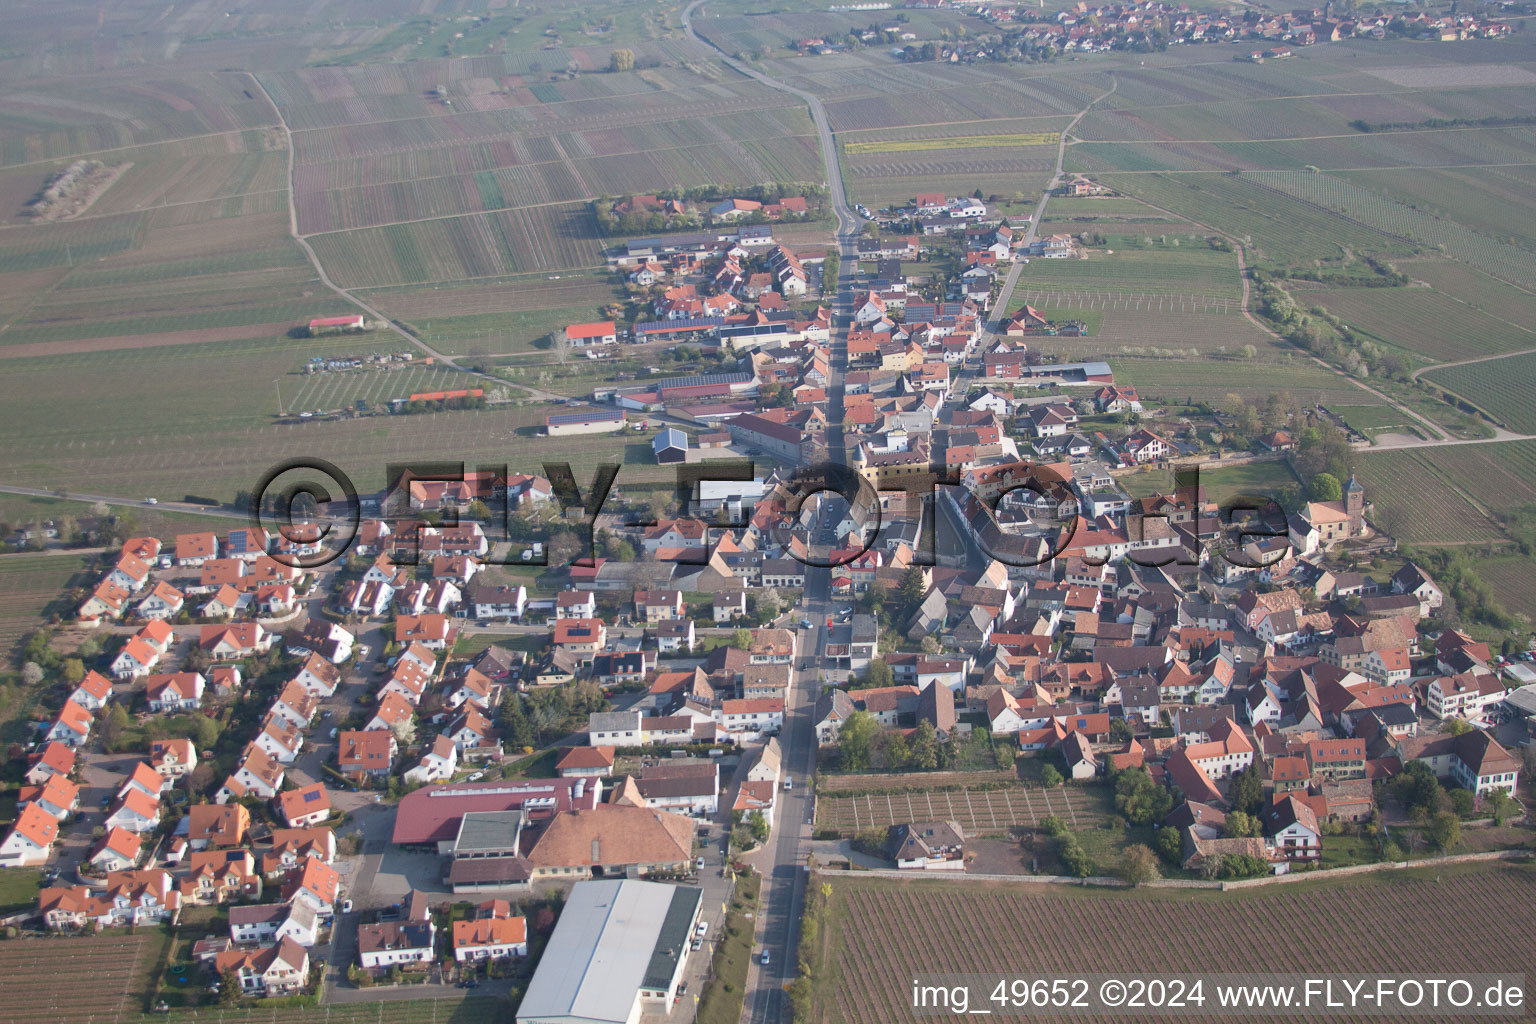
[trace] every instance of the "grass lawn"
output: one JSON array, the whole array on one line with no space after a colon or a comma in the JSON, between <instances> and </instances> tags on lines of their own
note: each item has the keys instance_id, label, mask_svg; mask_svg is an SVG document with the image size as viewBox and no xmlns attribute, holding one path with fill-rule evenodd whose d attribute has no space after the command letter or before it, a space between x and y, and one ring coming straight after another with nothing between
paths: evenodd
<instances>
[{"instance_id":1,"label":"grass lawn","mask_svg":"<svg viewBox=\"0 0 1536 1024\"><path fill-rule=\"evenodd\" d=\"M525 757L507 766L503 772L503 778L552 778L555 774L555 765L561 752L557 749L552 749Z\"/></svg>"},{"instance_id":2,"label":"grass lawn","mask_svg":"<svg viewBox=\"0 0 1536 1024\"><path fill-rule=\"evenodd\" d=\"M1324 837L1323 844L1322 866L1329 869L1380 862L1379 851L1374 841L1365 837L1337 835Z\"/></svg>"},{"instance_id":3,"label":"grass lawn","mask_svg":"<svg viewBox=\"0 0 1536 1024\"><path fill-rule=\"evenodd\" d=\"M721 934L717 938L712 964L713 974L705 986L698 1005L696 1017L697 1024L734 1024L741 1019L746 980L753 946L753 920L746 915L756 912L760 881L754 874L738 877L735 895L731 902Z\"/></svg>"},{"instance_id":4,"label":"grass lawn","mask_svg":"<svg viewBox=\"0 0 1536 1024\"><path fill-rule=\"evenodd\" d=\"M15 868L0 871L0 911L8 912L25 907L35 906L40 887L41 870Z\"/></svg>"}]
</instances>

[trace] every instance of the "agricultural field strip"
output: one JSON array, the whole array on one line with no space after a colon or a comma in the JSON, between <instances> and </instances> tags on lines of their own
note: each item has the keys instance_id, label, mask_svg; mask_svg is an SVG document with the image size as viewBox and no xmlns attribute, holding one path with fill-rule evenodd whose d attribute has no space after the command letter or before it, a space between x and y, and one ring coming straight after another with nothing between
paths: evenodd
<instances>
[{"instance_id":1,"label":"agricultural field strip","mask_svg":"<svg viewBox=\"0 0 1536 1024\"><path fill-rule=\"evenodd\" d=\"M160 141L136 142L123 145L82 150L54 157L11 163L0 164L0 169L7 171L36 166L48 169L76 159L98 157L103 155L167 145L221 138L264 128L278 128L276 123L248 128L178 136Z\"/></svg>"},{"instance_id":2,"label":"agricultural field strip","mask_svg":"<svg viewBox=\"0 0 1536 1024\"><path fill-rule=\"evenodd\" d=\"M692 99L672 105L648 107L644 109L592 115L581 119L529 122L489 126L479 134L454 135L453 144L460 145L517 135L525 139L553 138L560 135L597 130L659 124L670 121L689 121L704 117L718 117L757 111L799 109L804 105L797 101L787 102L775 95L758 97L740 96L718 101L703 113L687 109ZM443 121L443 115L429 113L402 117L345 122L329 125L291 129L295 136L311 134L329 135L347 129L392 127L416 121L435 123ZM301 165L332 161L303 159Z\"/></svg>"},{"instance_id":3,"label":"agricultural field strip","mask_svg":"<svg viewBox=\"0 0 1536 1024\"><path fill-rule=\"evenodd\" d=\"M1531 386L1536 377L1474 376L1444 378L1427 377L1444 389L1462 397L1470 404L1484 410L1495 419L1504 421L1513 430L1526 433L1536 433L1536 410L1531 409L1530 398Z\"/></svg>"},{"instance_id":4,"label":"agricultural field strip","mask_svg":"<svg viewBox=\"0 0 1536 1024\"><path fill-rule=\"evenodd\" d=\"M914 1011L908 994L912 979L922 972L994 972L1010 977L1072 976L1103 951L1103 936L1126 931L1125 921L1158 920L1159 927L1138 929L1117 948L1118 955L1154 972L1187 970L1189 964L1222 964L1225 970L1260 970L1273 963L1274 934L1324 936L1299 945L1291 954L1292 971L1322 973L1350 970L1391 973L1416 969L1423 949L1435 948L1439 972L1476 971L1487 967L1487 922L1507 917L1507 908L1531 897L1533 881L1529 866L1481 865L1270 886L1237 893L1148 890L1088 891L1069 886L1001 885L957 879L896 881L822 876L834 886L822 945L830 960L816 978L808 1022L915 1024L925 1019ZM1442 902L1460 908L1454 926L1422 909ZM1517 944L1519 969L1531 969L1531 951ZM1261 1013L1233 1019L1274 1020ZM1092 1021L1124 1020L1106 1014Z\"/></svg>"},{"instance_id":5,"label":"agricultural field strip","mask_svg":"<svg viewBox=\"0 0 1536 1024\"><path fill-rule=\"evenodd\" d=\"M1536 287L1536 254L1476 233L1458 222L1435 217L1330 175L1283 171L1244 171L1242 177L1264 188L1380 232L1420 244L1439 247L1448 257L1472 266L1493 277L1528 290Z\"/></svg>"},{"instance_id":6,"label":"agricultural field strip","mask_svg":"<svg viewBox=\"0 0 1536 1024\"><path fill-rule=\"evenodd\" d=\"M562 154L563 158L527 161L501 167L485 169L491 171L513 167L534 170L553 166L570 168L577 161L618 158L656 153L679 152L720 147L726 140L716 140L662 147L652 147L603 154L597 157L583 156L573 158ZM460 172L438 174L355 185L341 186L305 191L304 195L319 195L406 184L427 184L442 180L459 180L473 175ZM774 142L786 139L811 138L810 134L786 132L779 135L757 137L746 141ZM550 202L527 204L512 204L508 207L557 205L580 200L567 199ZM340 157L335 160L311 162L303 166L311 167L319 163L335 163L356 158L352 157ZM589 194L586 199L595 197Z\"/></svg>"},{"instance_id":7,"label":"agricultural field strip","mask_svg":"<svg viewBox=\"0 0 1536 1024\"><path fill-rule=\"evenodd\" d=\"M1143 312L1162 311L1203 312L1215 314L1241 313L1241 299L1188 294L1111 293L1093 291L1065 291L1053 289L1025 289L1023 291L1021 302L1041 308L1060 307L1090 309L1114 309Z\"/></svg>"},{"instance_id":8,"label":"agricultural field strip","mask_svg":"<svg viewBox=\"0 0 1536 1024\"><path fill-rule=\"evenodd\" d=\"M1046 788L975 789L963 786L955 790L916 790L903 793L819 793L817 803L818 825L854 832L918 820L957 820L968 833L1001 834L1016 826L1035 827L1045 815L1064 816L1077 828L1080 821L1097 820L1102 813L1063 790L1054 794Z\"/></svg>"},{"instance_id":9,"label":"agricultural field strip","mask_svg":"<svg viewBox=\"0 0 1536 1024\"><path fill-rule=\"evenodd\" d=\"M1060 133L1043 132L930 138L910 140L876 140L860 142L845 142L843 148L848 155L876 154L971 148L1002 148L1045 147L1055 146L1060 140Z\"/></svg>"}]
</instances>

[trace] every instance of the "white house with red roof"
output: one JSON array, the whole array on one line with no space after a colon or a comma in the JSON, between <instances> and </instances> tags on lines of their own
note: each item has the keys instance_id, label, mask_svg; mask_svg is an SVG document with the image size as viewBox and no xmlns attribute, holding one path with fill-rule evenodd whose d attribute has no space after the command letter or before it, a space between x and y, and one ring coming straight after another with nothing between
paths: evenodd
<instances>
[{"instance_id":1,"label":"white house with red roof","mask_svg":"<svg viewBox=\"0 0 1536 1024\"><path fill-rule=\"evenodd\" d=\"M93 848L87 862L102 872L117 872L133 870L137 865L142 851L142 839L137 833L120 827L112 827Z\"/></svg>"},{"instance_id":2,"label":"white house with red roof","mask_svg":"<svg viewBox=\"0 0 1536 1024\"><path fill-rule=\"evenodd\" d=\"M218 557L219 544L217 535L211 532L198 532L177 535L175 546L176 550L175 559L177 566L201 567L207 561Z\"/></svg>"},{"instance_id":3,"label":"white house with red roof","mask_svg":"<svg viewBox=\"0 0 1536 1024\"><path fill-rule=\"evenodd\" d=\"M30 805L21 810L12 829L0 844L0 867L25 867L41 865L47 861L53 844L58 838L59 821L40 806Z\"/></svg>"},{"instance_id":4,"label":"white house with red roof","mask_svg":"<svg viewBox=\"0 0 1536 1024\"><path fill-rule=\"evenodd\" d=\"M141 792L158 800L168 783L166 779L145 762L137 762L128 777L119 788L118 795L123 795L131 789Z\"/></svg>"},{"instance_id":5,"label":"white house with red roof","mask_svg":"<svg viewBox=\"0 0 1536 1024\"><path fill-rule=\"evenodd\" d=\"M96 711L106 706L112 696L113 690L111 681L94 670L90 670L70 695L70 699L90 711Z\"/></svg>"},{"instance_id":6,"label":"white house with red roof","mask_svg":"<svg viewBox=\"0 0 1536 1024\"><path fill-rule=\"evenodd\" d=\"M297 828L321 824L331 816L332 808L329 796L322 783L316 782L298 789L282 792L278 798L278 809L289 826Z\"/></svg>"},{"instance_id":7,"label":"white house with red roof","mask_svg":"<svg viewBox=\"0 0 1536 1024\"><path fill-rule=\"evenodd\" d=\"M492 900L481 904L476 908L473 918L453 922L453 949L456 962L469 963L527 955L527 934L525 917L511 914L511 906L508 900Z\"/></svg>"},{"instance_id":8,"label":"white house with red roof","mask_svg":"<svg viewBox=\"0 0 1536 1024\"><path fill-rule=\"evenodd\" d=\"M131 637L111 664L111 670L114 676L120 679L132 679L147 675L151 672L162 654L146 641L137 637Z\"/></svg>"},{"instance_id":9,"label":"white house with red roof","mask_svg":"<svg viewBox=\"0 0 1536 1024\"><path fill-rule=\"evenodd\" d=\"M138 789L129 789L122 792L110 810L103 823L106 828L120 828L137 833L149 832L159 825L160 817L160 802L158 796L150 796Z\"/></svg>"},{"instance_id":10,"label":"white house with red roof","mask_svg":"<svg viewBox=\"0 0 1536 1024\"><path fill-rule=\"evenodd\" d=\"M129 591L110 580L103 580L79 607L77 613L80 619L87 622L98 621L103 618L120 618L125 610L126 603L130 595Z\"/></svg>"},{"instance_id":11,"label":"white house with red roof","mask_svg":"<svg viewBox=\"0 0 1536 1024\"><path fill-rule=\"evenodd\" d=\"M201 628L200 647L215 660L236 660L264 653L271 648L272 638L262 626L256 623L238 623L229 625L206 625Z\"/></svg>"},{"instance_id":12,"label":"white house with red roof","mask_svg":"<svg viewBox=\"0 0 1536 1024\"><path fill-rule=\"evenodd\" d=\"M151 589L148 595L141 600L135 608L139 616L146 619L163 620L173 618L179 613L185 604L185 597L177 588L162 580Z\"/></svg>"},{"instance_id":13,"label":"white house with red roof","mask_svg":"<svg viewBox=\"0 0 1536 1024\"><path fill-rule=\"evenodd\" d=\"M563 334L566 344L573 348L582 348L590 346L614 344L617 342L617 331L615 323L611 321L571 324L565 327Z\"/></svg>"},{"instance_id":14,"label":"white house with red roof","mask_svg":"<svg viewBox=\"0 0 1536 1024\"><path fill-rule=\"evenodd\" d=\"M285 772L282 764L259 747L250 744L244 751L242 763L225 781L216 795L216 801L221 804L240 799L247 795L264 800L270 800L281 790Z\"/></svg>"},{"instance_id":15,"label":"white house with red roof","mask_svg":"<svg viewBox=\"0 0 1536 1024\"><path fill-rule=\"evenodd\" d=\"M403 776L404 781L411 784L425 784L450 780L458 767L458 748L448 736L441 734L435 737L431 747L423 753L418 765L406 771Z\"/></svg>"},{"instance_id":16,"label":"white house with red roof","mask_svg":"<svg viewBox=\"0 0 1536 1024\"><path fill-rule=\"evenodd\" d=\"M199 672L181 672L177 673L151 675L146 678L146 697L150 710L158 713L194 710L200 707L206 684L206 678Z\"/></svg>"},{"instance_id":17,"label":"white house with red roof","mask_svg":"<svg viewBox=\"0 0 1536 1024\"><path fill-rule=\"evenodd\" d=\"M459 633L446 615L433 613L418 616L412 615L402 615L397 617L395 627L395 641L400 644L419 643L432 650L443 650L450 646Z\"/></svg>"},{"instance_id":18,"label":"white house with red roof","mask_svg":"<svg viewBox=\"0 0 1536 1024\"><path fill-rule=\"evenodd\" d=\"M291 764L297 757L303 745L304 734L288 720L282 716L269 713L252 743L280 763Z\"/></svg>"},{"instance_id":19,"label":"white house with red roof","mask_svg":"<svg viewBox=\"0 0 1536 1024\"><path fill-rule=\"evenodd\" d=\"M311 694L322 699L332 697L340 681L340 673L334 664L320 654L311 654L293 680Z\"/></svg>"},{"instance_id":20,"label":"white house with red roof","mask_svg":"<svg viewBox=\"0 0 1536 1024\"><path fill-rule=\"evenodd\" d=\"M68 777L75 768L76 758L73 748L57 741L50 741L39 754L32 755L32 762L25 777L29 784L40 785L52 775L59 774Z\"/></svg>"},{"instance_id":21,"label":"white house with red roof","mask_svg":"<svg viewBox=\"0 0 1536 1024\"><path fill-rule=\"evenodd\" d=\"M170 779L179 778L190 773L196 767L198 760L195 745L190 738L170 738L152 742L150 751L151 755L150 766L163 777Z\"/></svg>"},{"instance_id":22,"label":"white house with red roof","mask_svg":"<svg viewBox=\"0 0 1536 1024\"><path fill-rule=\"evenodd\" d=\"M286 899L290 902L304 900L312 904L317 911L323 914L332 914L339 891L339 875L335 869L318 858L306 858L303 865L285 888Z\"/></svg>"},{"instance_id":23,"label":"white house with red roof","mask_svg":"<svg viewBox=\"0 0 1536 1024\"><path fill-rule=\"evenodd\" d=\"M45 810L57 819L62 820L79 807L79 786L65 775L56 773L47 778L41 785L21 787L17 794L17 807L36 805Z\"/></svg>"},{"instance_id":24,"label":"white house with red roof","mask_svg":"<svg viewBox=\"0 0 1536 1024\"><path fill-rule=\"evenodd\" d=\"M1140 428L1131 434L1122 445L1124 449L1134 463L1148 463L1168 458L1175 454L1175 449L1170 443L1153 432L1144 428Z\"/></svg>"},{"instance_id":25,"label":"white house with red roof","mask_svg":"<svg viewBox=\"0 0 1536 1024\"><path fill-rule=\"evenodd\" d=\"M148 583L150 571L149 567L143 560L132 554L123 553L104 578L131 593L136 593Z\"/></svg>"},{"instance_id":26,"label":"white house with red roof","mask_svg":"<svg viewBox=\"0 0 1536 1024\"><path fill-rule=\"evenodd\" d=\"M86 709L72 700L66 700L57 717L43 737L47 740L57 741L71 748L78 748L88 739L94 720L93 715Z\"/></svg>"}]
</instances>

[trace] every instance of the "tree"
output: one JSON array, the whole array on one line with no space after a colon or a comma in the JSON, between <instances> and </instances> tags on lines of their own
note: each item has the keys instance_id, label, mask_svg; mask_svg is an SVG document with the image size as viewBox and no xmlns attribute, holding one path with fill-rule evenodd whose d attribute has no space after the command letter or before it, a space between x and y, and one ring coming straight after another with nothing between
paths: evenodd
<instances>
[{"instance_id":1,"label":"tree","mask_svg":"<svg viewBox=\"0 0 1536 1024\"><path fill-rule=\"evenodd\" d=\"M1133 738L1133 731L1128 721L1118 717L1111 720L1110 727L1110 733L1111 739L1120 742L1127 742Z\"/></svg>"},{"instance_id":2,"label":"tree","mask_svg":"<svg viewBox=\"0 0 1536 1024\"><path fill-rule=\"evenodd\" d=\"M61 671L64 681L71 686L77 686L84 678L86 671L83 661L77 657L64 659Z\"/></svg>"},{"instance_id":3,"label":"tree","mask_svg":"<svg viewBox=\"0 0 1536 1024\"><path fill-rule=\"evenodd\" d=\"M912 614L922 602L925 592L924 575L921 568L915 565L907 568L903 575L899 591L903 621Z\"/></svg>"},{"instance_id":4,"label":"tree","mask_svg":"<svg viewBox=\"0 0 1536 1024\"><path fill-rule=\"evenodd\" d=\"M1257 877L1268 874L1271 866L1263 857L1251 854L1235 854L1221 858L1215 877L1237 879Z\"/></svg>"},{"instance_id":5,"label":"tree","mask_svg":"<svg viewBox=\"0 0 1536 1024\"><path fill-rule=\"evenodd\" d=\"M1263 800L1263 781L1256 764L1252 764L1233 776L1230 792L1230 800L1234 809L1253 815L1261 809Z\"/></svg>"},{"instance_id":6,"label":"tree","mask_svg":"<svg viewBox=\"0 0 1536 1024\"><path fill-rule=\"evenodd\" d=\"M766 841L770 833L770 827L761 811L753 810L747 819L747 824L754 840L758 843Z\"/></svg>"},{"instance_id":7,"label":"tree","mask_svg":"<svg viewBox=\"0 0 1536 1024\"><path fill-rule=\"evenodd\" d=\"M1508 815L1513 812L1517 805L1515 800L1502 789L1492 789L1483 798L1483 806L1490 814L1495 825L1499 826L1503 824Z\"/></svg>"},{"instance_id":8,"label":"tree","mask_svg":"<svg viewBox=\"0 0 1536 1024\"><path fill-rule=\"evenodd\" d=\"M1339 480L1330 473L1322 472L1313 476L1308 485L1308 492L1313 501L1323 502L1342 501L1342 486Z\"/></svg>"},{"instance_id":9,"label":"tree","mask_svg":"<svg viewBox=\"0 0 1536 1024\"><path fill-rule=\"evenodd\" d=\"M1160 877L1156 855L1151 848L1142 844L1132 844L1122 852L1117 869L1118 876L1134 888Z\"/></svg>"},{"instance_id":10,"label":"tree","mask_svg":"<svg viewBox=\"0 0 1536 1024\"><path fill-rule=\"evenodd\" d=\"M241 987L238 973L232 969L222 972L220 979L219 1004L224 1005L231 1005L237 1002L241 995Z\"/></svg>"},{"instance_id":11,"label":"tree","mask_svg":"<svg viewBox=\"0 0 1536 1024\"><path fill-rule=\"evenodd\" d=\"M1238 838L1255 837L1260 835L1260 822L1250 814L1240 811L1234 811L1227 816L1223 829L1223 836L1227 838Z\"/></svg>"},{"instance_id":12,"label":"tree","mask_svg":"<svg viewBox=\"0 0 1536 1024\"><path fill-rule=\"evenodd\" d=\"M1063 784L1063 777L1059 770L1053 765L1047 764L1042 768L1041 775L1041 781L1042 785L1052 788L1058 787Z\"/></svg>"},{"instance_id":13,"label":"tree","mask_svg":"<svg viewBox=\"0 0 1536 1024\"><path fill-rule=\"evenodd\" d=\"M1117 812L1131 824L1144 825L1159 821L1167 815L1172 808L1172 798L1168 791L1156 783L1143 768L1133 768L1122 772L1116 780L1115 804Z\"/></svg>"},{"instance_id":14,"label":"tree","mask_svg":"<svg viewBox=\"0 0 1536 1024\"><path fill-rule=\"evenodd\" d=\"M509 690L501 709L509 743L513 748L532 747L536 741L534 730L524 710L521 696L514 691Z\"/></svg>"},{"instance_id":15,"label":"tree","mask_svg":"<svg viewBox=\"0 0 1536 1024\"><path fill-rule=\"evenodd\" d=\"M1074 836L1068 835L1061 839L1057 854L1058 859L1065 874L1073 877L1086 878L1094 873L1095 865Z\"/></svg>"},{"instance_id":16,"label":"tree","mask_svg":"<svg viewBox=\"0 0 1536 1024\"><path fill-rule=\"evenodd\" d=\"M1056 815L1047 815L1040 820L1039 825L1040 830L1050 837L1057 837L1065 835L1070 831L1065 821Z\"/></svg>"},{"instance_id":17,"label":"tree","mask_svg":"<svg viewBox=\"0 0 1536 1024\"><path fill-rule=\"evenodd\" d=\"M1473 726L1461 719L1455 717L1446 720L1444 730L1452 736L1459 736L1471 731Z\"/></svg>"},{"instance_id":18,"label":"tree","mask_svg":"<svg viewBox=\"0 0 1536 1024\"><path fill-rule=\"evenodd\" d=\"M874 746L874 738L878 731L878 725L866 711L854 711L840 728L838 738L841 767L846 770L863 770L869 767Z\"/></svg>"},{"instance_id":19,"label":"tree","mask_svg":"<svg viewBox=\"0 0 1536 1024\"><path fill-rule=\"evenodd\" d=\"M1443 811L1433 816L1426 831L1427 836L1436 849L1445 853L1461 844L1461 824L1459 819L1453 812Z\"/></svg>"},{"instance_id":20,"label":"tree","mask_svg":"<svg viewBox=\"0 0 1536 1024\"><path fill-rule=\"evenodd\" d=\"M44 680L44 669L34 661L26 661L21 670L21 681L29 687L39 685Z\"/></svg>"},{"instance_id":21,"label":"tree","mask_svg":"<svg viewBox=\"0 0 1536 1024\"><path fill-rule=\"evenodd\" d=\"M392 724L391 729L397 741L403 746L413 741L416 733L416 718L412 716Z\"/></svg>"},{"instance_id":22,"label":"tree","mask_svg":"<svg viewBox=\"0 0 1536 1024\"><path fill-rule=\"evenodd\" d=\"M487 505L482 501L478 499L471 501L466 510L466 516L470 519L480 521L488 520L490 516L490 511Z\"/></svg>"},{"instance_id":23,"label":"tree","mask_svg":"<svg viewBox=\"0 0 1536 1024\"><path fill-rule=\"evenodd\" d=\"M883 657L876 657L869 662L861 681L863 687L876 688L881 688L893 685L894 679L892 671Z\"/></svg>"},{"instance_id":24,"label":"tree","mask_svg":"<svg viewBox=\"0 0 1536 1024\"><path fill-rule=\"evenodd\" d=\"M918 722L909 744L908 757L908 765L910 769L918 771L930 771L938 767L938 744L936 731L932 722L925 718Z\"/></svg>"},{"instance_id":25,"label":"tree","mask_svg":"<svg viewBox=\"0 0 1536 1024\"><path fill-rule=\"evenodd\" d=\"M1392 782L1394 793L1410 814L1426 817L1439 808L1442 791L1432 770L1423 761L1411 761Z\"/></svg>"},{"instance_id":26,"label":"tree","mask_svg":"<svg viewBox=\"0 0 1536 1024\"><path fill-rule=\"evenodd\" d=\"M628 49L619 49L611 52L609 70L613 72L620 72L633 71L635 64L635 56L633 51Z\"/></svg>"},{"instance_id":27,"label":"tree","mask_svg":"<svg viewBox=\"0 0 1536 1024\"><path fill-rule=\"evenodd\" d=\"M730 642L730 646L738 650L745 651L749 650L752 640L752 635L750 631L744 628L738 628L732 634Z\"/></svg>"},{"instance_id":28,"label":"tree","mask_svg":"<svg viewBox=\"0 0 1536 1024\"><path fill-rule=\"evenodd\" d=\"M220 733L220 725L216 720L200 712L190 716L191 727L189 731L189 737L198 751L206 752L211 751L217 740Z\"/></svg>"},{"instance_id":29,"label":"tree","mask_svg":"<svg viewBox=\"0 0 1536 1024\"><path fill-rule=\"evenodd\" d=\"M1175 867L1181 866L1183 859L1183 842L1181 832L1176 828L1164 827L1155 832L1153 838L1153 847L1160 857L1166 862Z\"/></svg>"}]
</instances>

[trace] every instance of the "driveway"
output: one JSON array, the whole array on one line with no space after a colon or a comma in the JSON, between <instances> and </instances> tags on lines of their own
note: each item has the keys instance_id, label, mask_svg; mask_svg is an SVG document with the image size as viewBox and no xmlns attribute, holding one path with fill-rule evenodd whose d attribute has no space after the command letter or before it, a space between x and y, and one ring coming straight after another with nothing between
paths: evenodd
<instances>
[{"instance_id":1,"label":"driveway","mask_svg":"<svg viewBox=\"0 0 1536 1024\"><path fill-rule=\"evenodd\" d=\"M58 870L63 878L71 878L76 867L86 859L95 841L92 834L94 828L103 824L110 805L102 802L114 796L141 757L135 754L76 754L85 758L81 773L78 811L74 820L63 828L50 866Z\"/></svg>"}]
</instances>

